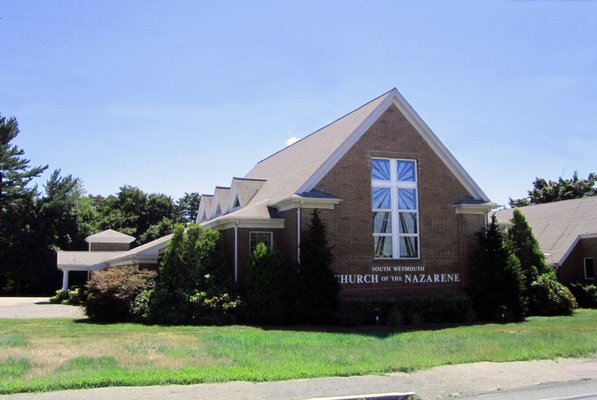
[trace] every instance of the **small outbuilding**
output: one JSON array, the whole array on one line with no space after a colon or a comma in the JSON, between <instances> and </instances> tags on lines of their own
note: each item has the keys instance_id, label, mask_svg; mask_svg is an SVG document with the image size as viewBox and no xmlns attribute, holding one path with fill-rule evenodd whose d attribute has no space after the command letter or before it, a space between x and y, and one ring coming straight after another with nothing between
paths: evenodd
<instances>
[{"instance_id":1,"label":"small outbuilding","mask_svg":"<svg viewBox=\"0 0 597 400\"><path fill-rule=\"evenodd\" d=\"M73 279L77 283L83 283L87 281L92 267L116 256L127 252L130 248L131 243L136 240L134 237L109 229L89 236L85 240L88 244L88 251L57 251L57 266L63 273L62 291L67 291L69 287L73 284Z\"/></svg>"}]
</instances>

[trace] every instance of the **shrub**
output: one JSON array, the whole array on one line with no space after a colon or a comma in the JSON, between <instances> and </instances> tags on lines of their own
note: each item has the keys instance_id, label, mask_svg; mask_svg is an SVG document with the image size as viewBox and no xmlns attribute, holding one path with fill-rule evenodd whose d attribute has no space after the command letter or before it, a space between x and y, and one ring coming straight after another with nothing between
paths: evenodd
<instances>
[{"instance_id":1,"label":"shrub","mask_svg":"<svg viewBox=\"0 0 597 400\"><path fill-rule=\"evenodd\" d=\"M597 286L593 284L585 284L578 282L576 283L571 283L569 286L570 290L577 300L580 307L585 308L597 308Z\"/></svg>"},{"instance_id":2,"label":"shrub","mask_svg":"<svg viewBox=\"0 0 597 400\"><path fill-rule=\"evenodd\" d=\"M144 295L146 299L141 298L135 304L135 313L138 318L144 315L154 322L172 324L204 324L217 325L235 322L235 312L241 301L231 293L229 281L221 250L221 234L217 231L194 224L186 229L180 224L174 228L173 236L166 249L157 279L155 290ZM148 305L144 309L144 301Z\"/></svg>"},{"instance_id":3,"label":"shrub","mask_svg":"<svg viewBox=\"0 0 597 400\"><path fill-rule=\"evenodd\" d=\"M49 298L49 302L52 304L63 304L64 301L68 301L69 295L68 291L64 291L60 289L55 292L55 295Z\"/></svg>"},{"instance_id":4,"label":"shrub","mask_svg":"<svg viewBox=\"0 0 597 400\"><path fill-rule=\"evenodd\" d=\"M472 280L471 291L474 307L480 318L485 319L496 319L496 311L508 321L519 321L523 319L526 305L526 300L523 294L524 287L524 277L520 266L520 262L514 253L512 246L505 233L497 224L495 215L493 215L490 224L478 234L479 246L472 260Z\"/></svg>"},{"instance_id":5,"label":"shrub","mask_svg":"<svg viewBox=\"0 0 597 400\"><path fill-rule=\"evenodd\" d=\"M281 324L285 322L285 313L287 298L285 284L286 267L282 262L280 255L274 250L269 250L264 243L258 243L256 248L250 257L246 289L247 320L252 323L267 324Z\"/></svg>"},{"instance_id":6,"label":"shrub","mask_svg":"<svg viewBox=\"0 0 597 400\"><path fill-rule=\"evenodd\" d=\"M557 279L554 269L547 264L544 254L539 245L525 217L519 209L513 209L512 225L508 230L508 236L511 242L515 253L520 262L524 280L524 287L523 294L527 299L527 315L558 315L556 310L560 309L563 316L572 313L563 305L570 296L561 286L556 285Z\"/></svg>"},{"instance_id":7,"label":"shrub","mask_svg":"<svg viewBox=\"0 0 597 400\"><path fill-rule=\"evenodd\" d=\"M577 301L569 289L558 281L554 274L543 274L536 279L531 285L529 291L535 300L534 313L537 315L570 315L578 306Z\"/></svg>"},{"instance_id":8,"label":"shrub","mask_svg":"<svg viewBox=\"0 0 597 400\"><path fill-rule=\"evenodd\" d=\"M130 321L134 318L131 309L134 301L140 293L150 289L154 286L156 273L148 270L139 270L134 267L112 267L94 273L88 284L87 291L87 298L84 303L85 309L85 313L92 319L104 322L115 322Z\"/></svg>"},{"instance_id":9,"label":"shrub","mask_svg":"<svg viewBox=\"0 0 597 400\"><path fill-rule=\"evenodd\" d=\"M49 298L49 302L52 304L75 305L81 305L85 301L86 293L83 287L75 286L67 291L57 290L55 295Z\"/></svg>"}]
</instances>

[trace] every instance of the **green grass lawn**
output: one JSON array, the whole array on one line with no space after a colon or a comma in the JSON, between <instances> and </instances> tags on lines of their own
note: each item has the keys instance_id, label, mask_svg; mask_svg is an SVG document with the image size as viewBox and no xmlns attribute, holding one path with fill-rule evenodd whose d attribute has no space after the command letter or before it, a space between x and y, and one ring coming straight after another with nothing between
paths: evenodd
<instances>
[{"instance_id":1,"label":"green grass lawn","mask_svg":"<svg viewBox=\"0 0 597 400\"><path fill-rule=\"evenodd\" d=\"M534 317L517 324L485 324L466 326L429 326L400 331L359 328L333 331L266 329L242 326L216 327L171 327L128 324L95 324L66 319L34 319L30 320L0 319L0 393L98 387L117 385L151 385L177 383L181 384L237 380L258 381L329 376L342 376L418 370L440 365L488 361L507 361L589 356L597 355L597 310L579 310L573 317Z\"/></svg>"}]
</instances>

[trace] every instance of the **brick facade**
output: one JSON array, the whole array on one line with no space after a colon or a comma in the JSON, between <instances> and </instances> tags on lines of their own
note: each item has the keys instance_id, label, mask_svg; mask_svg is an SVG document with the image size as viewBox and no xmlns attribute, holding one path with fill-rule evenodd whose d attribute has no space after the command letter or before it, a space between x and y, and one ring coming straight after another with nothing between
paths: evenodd
<instances>
[{"instance_id":1,"label":"brick facade","mask_svg":"<svg viewBox=\"0 0 597 400\"><path fill-rule=\"evenodd\" d=\"M342 284L342 300L347 301L369 298L392 297L419 293L454 292L464 291L470 280L469 261L476 242L475 234L485 225L485 214L457 214L453 204L471 195L434 151L396 107L392 105L348 151L315 187L343 200L332 209L320 209L320 216L327 226L328 240L334 255L333 269L339 276L346 275L356 280L360 275L364 282L351 284ZM371 157L417 160L420 258L416 260L373 259L373 230L371 200ZM281 230L258 229L274 232L274 247L280 250L288 265L293 266L297 259L297 242L296 231L297 209L282 212L285 228ZM238 251L239 287L244 287L249 255L249 232L255 229L238 229ZM304 208L301 212L301 231L305 230L309 223L313 210ZM226 248L234 249L234 229L228 229L223 232ZM229 265L233 265L233 251L227 251Z\"/></svg>"},{"instance_id":2,"label":"brick facade","mask_svg":"<svg viewBox=\"0 0 597 400\"><path fill-rule=\"evenodd\" d=\"M90 248L89 251L126 251L130 249L130 244L128 243L91 243L89 244Z\"/></svg>"},{"instance_id":3,"label":"brick facade","mask_svg":"<svg viewBox=\"0 0 597 400\"><path fill-rule=\"evenodd\" d=\"M470 195L433 150L395 106L391 106L315 187L320 190L335 195L343 200L334 210L321 210L321 216L328 228L328 237L334 253L334 269L338 274L359 275L379 275L378 280L384 276L389 279L385 282L352 284L344 284L342 294L344 298L378 297L441 291L462 291L469 281L469 259L475 243L474 234L484 226L485 215L481 214L456 214L453 204ZM379 157L416 160L418 180L420 259L414 260L373 259L373 250L371 196L371 157ZM422 274L431 275L431 279L440 282L405 283L405 271L395 272L394 267L416 267L417 279ZM308 222L311 214L304 210L302 222L304 228ZM440 274L451 274L449 278ZM421 280L429 280L427 275Z\"/></svg>"}]
</instances>

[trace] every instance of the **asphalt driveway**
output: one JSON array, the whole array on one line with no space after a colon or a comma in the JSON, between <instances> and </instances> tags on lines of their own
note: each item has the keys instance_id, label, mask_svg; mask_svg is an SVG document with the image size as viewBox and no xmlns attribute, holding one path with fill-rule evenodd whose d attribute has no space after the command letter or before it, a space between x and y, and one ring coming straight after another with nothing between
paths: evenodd
<instances>
[{"instance_id":1,"label":"asphalt driveway","mask_svg":"<svg viewBox=\"0 0 597 400\"><path fill-rule=\"evenodd\" d=\"M56 304L50 304L47 297L0 297L0 318L85 318L82 307Z\"/></svg>"}]
</instances>

